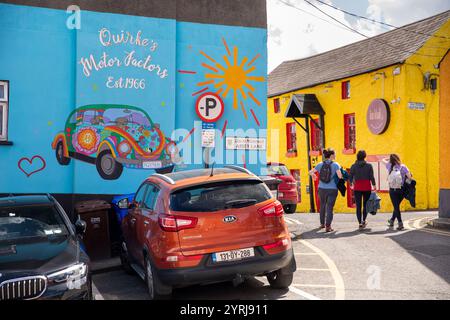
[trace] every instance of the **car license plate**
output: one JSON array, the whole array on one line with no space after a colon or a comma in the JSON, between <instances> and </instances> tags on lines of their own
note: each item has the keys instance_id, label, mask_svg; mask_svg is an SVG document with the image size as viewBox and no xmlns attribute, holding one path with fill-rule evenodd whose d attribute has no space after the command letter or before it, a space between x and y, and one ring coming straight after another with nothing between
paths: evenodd
<instances>
[{"instance_id":1,"label":"car license plate","mask_svg":"<svg viewBox=\"0 0 450 320\"><path fill-rule=\"evenodd\" d=\"M254 249L255 248L248 248L246 249L232 250L230 251L215 253L212 256L214 262L219 262L236 261L245 259L250 258L255 256Z\"/></svg>"},{"instance_id":2,"label":"car license plate","mask_svg":"<svg viewBox=\"0 0 450 320\"><path fill-rule=\"evenodd\" d=\"M160 161L154 161L150 162L143 162L143 168L146 169L158 169L162 167L162 162Z\"/></svg>"}]
</instances>

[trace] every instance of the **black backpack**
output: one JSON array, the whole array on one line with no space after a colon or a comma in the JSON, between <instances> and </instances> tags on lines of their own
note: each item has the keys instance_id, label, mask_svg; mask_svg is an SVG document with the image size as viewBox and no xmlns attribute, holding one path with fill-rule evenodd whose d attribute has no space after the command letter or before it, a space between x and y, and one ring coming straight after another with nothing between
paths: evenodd
<instances>
[{"instance_id":1,"label":"black backpack","mask_svg":"<svg viewBox=\"0 0 450 320\"><path fill-rule=\"evenodd\" d=\"M319 174L319 180L325 183L329 183L331 182L332 172L332 162L326 161L322 163L323 164Z\"/></svg>"}]
</instances>

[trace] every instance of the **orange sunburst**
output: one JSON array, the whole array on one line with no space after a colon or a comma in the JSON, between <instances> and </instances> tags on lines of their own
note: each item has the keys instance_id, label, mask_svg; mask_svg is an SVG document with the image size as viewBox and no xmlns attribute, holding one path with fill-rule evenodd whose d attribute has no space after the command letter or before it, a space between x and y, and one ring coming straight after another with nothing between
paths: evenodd
<instances>
[{"instance_id":1,"label":"orange sunburst","mask_svg":"<svg viewBox=\"0 0 450 320\"><path fill-rule=\"evenodd\" d=\"M253 76L249 75L257 69L253 64L260 56L258 53L248 64L248 57L243 57L239 63L238 50L236 46L233 47L233 51L232 53L225 39L222 39L227 55L222 56L224 63L220 63L202 51L200 53L211 62L213 65L206 63L202 63L202 66L213 73L206 73L205 76L206 81L201 82L197 84L199 86L212 85L223 98L227 98L232 90L233 102L233 108L237 110L240 103L245 118L247 118L247 114L243 102L249 98L255 102L259 106L261 106L261 102L255 97L254 93L256 89L248 82L265 82L265 77ZM233 61L229 61L231 57Z\"/></svg>"}]
</instances>

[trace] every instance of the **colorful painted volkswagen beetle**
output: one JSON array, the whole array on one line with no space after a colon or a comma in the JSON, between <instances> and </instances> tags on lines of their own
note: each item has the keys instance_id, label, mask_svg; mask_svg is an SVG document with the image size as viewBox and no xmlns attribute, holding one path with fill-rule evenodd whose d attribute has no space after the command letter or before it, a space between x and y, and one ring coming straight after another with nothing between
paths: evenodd
<instances>
[{"instance_id":1,"label":"colorful painted volkswagen beetle","mask_svg":"<svg viewBox=\"0 0 450 320\"><path fill-rule=\"evenodd\" d=\"M62 165L68 165L72 158L95 164L100 175L104 180L116 180L122 175L123 167L139 169L153 169L160 173L171 172L179 159L179 153L176 143L165 137L158 124L154 124L146 112L136 107L120 105L92 105L79 108L72 112L66 123L64 132L60 132L54 139L51 147L55 150L57 161Z\"/></svg>"}]
</instances>

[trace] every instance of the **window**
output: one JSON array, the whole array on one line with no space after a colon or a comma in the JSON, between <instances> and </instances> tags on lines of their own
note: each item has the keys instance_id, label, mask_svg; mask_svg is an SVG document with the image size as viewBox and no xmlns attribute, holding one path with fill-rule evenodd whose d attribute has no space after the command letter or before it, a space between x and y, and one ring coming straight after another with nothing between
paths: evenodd
<instances>
[{"instance_id":1,"label":"window","mask_svg":"<svg viewBox=\"0 0 450 320\"><path fill-rule=\"evenodd\" d=\"M184 189L178 190L171 194L170 199L170 206L171 210L179 212L214 212L227 209L248 207L266 201L272 197L272 195L264 183L256 180L249 180L245 181L233 181L219 182L210 184L206 184Z\"/></svg>"},{"instance_id":2,"label":"window","mask_svg":"<svg viewBox=\"0 0 450 320\"><path fill-rule=\"evenodd\" d=\"M352 153L352 154L356 152L356 128L355 115L354 113L352 114L345 114L344 117L344 153Z\"/></svg>"},{"instance_id":3,"label":"window","mask_svg":"<svg viewBox=\"0 0 450 320\"><path fill-rule=\"evenodd\" d=\"M144 207L149 210L154 210L159 190L156 186L150 185L149 186L149 190L146 195L144 203Z\"/></svg>"},{"instance_id":4,"label":"window","mask_svg":"<svg viewBox=\"0 0 450 320\"><path fill-rule=\"evenodd\" d=\"M388 192L389 190L388 179L388 172L386 168L386 166L383 161L383 159L389 158L389 155L368 155L366 159L368 163L372 165L374 170L374 175L376 183L376 188L378 192Z\"/></svg>"},{"instance_id":5,"label":"window","mask_svg":"<svg viewBox=\"0 0 450 320\"><path fill-rule=\"evenodd\" d=\"M296 133L296 124L294 123L287 123L286 126L287 149L287 153L292 155L293 154L297 155L297 147L296 138L297 140Z\"/></svg>"},{"instance_id":6,"label":"window","mask_svg":"<svg viewBox=\"0 0 450 320\"><path fill-rule=\"evenodd\" d=\"M8 139L8 115L9 95L9 86L8 82L4 81L0 81L0 141L7 141Z\"/></svg>"},{"instance_id":7,"label":"window","mask_svg":"<svg viewBox=\"0 0 450 320\"><path fill-rule=\"evenodd\" d=\"M273 100L274 108L274 113L280 113L280 102L279 98L277 98Z\"/></svg>"},{"instance_id":8,"label":"window","mask_svg":"<svg viewBox=\"0 0 450 320\"><path fill-rule=\"evenodd\" d=\"M310 128L311 136L311 151L321 152L324 147L323 142L323 133L319 126L322 127L320 123L320 119L315 119L317 120L311 120L310 124L311 130Z\"/></svg>"},{"instance_id":9,"label":"window","mask_svg":"<svg viewBox=\"0 0 450 320\"><path fill-rule=\"evenodd\" d=\"M342 98L343 100L351 98L350 97L350 81L344 81L346 82L342 82Z\"/></svg>"},{"instance_id":10,"label":"window","mask_svg":"<svg viewBox=\"0 0 450 320\"><path fill-rule=\"evenodd\" d=\"M134 203L135 203L137 207L142 207L142 206L146 192L147 188L147 186L149 185L145 184L143 185L142 185L136 194L134 199Z\"/></svg>"}]
</instances>

